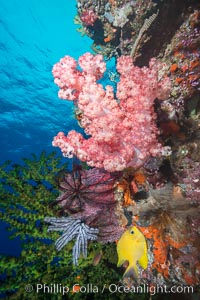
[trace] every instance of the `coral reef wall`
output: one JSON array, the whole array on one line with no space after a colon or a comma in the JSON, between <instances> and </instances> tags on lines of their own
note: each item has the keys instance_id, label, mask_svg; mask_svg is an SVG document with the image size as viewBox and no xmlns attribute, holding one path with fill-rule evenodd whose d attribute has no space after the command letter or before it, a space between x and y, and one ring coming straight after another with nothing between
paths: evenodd
<instances>
[{"instance_id":1,"label":"coral reef wall","mask_svg":"<svg viewBox=\"0 0 200 300\"><path fill-rule=\"evenodd\" d=\"M157 1L149 0L123 1L119 0L99 1L77 0L78 13L73 22L79 26L78 30L82 35L86 34L94 40L92 48L97 55L88 52L76 58L69 53L53 66L54 81L60 88L58 95L61 99L73 101L75 115L83 133L64 127L68 134L60 131L53 141L53 146L60 147L63 154L69 158L76 156L83 164L73 164L73 170L59 169L60 159L43 153L38 161L34 154L32 160L24 160L25 167L7 162L0 169L2 175L1 188L2 203L1 216L8 224L10 232L14 229L13 236L21 236L23 250L21 256L7 261L3 255L1 263L5 277L1 279L5 285L3 291L11 296L14 289L19 297L25 293L20 288L20 282L34 276L33 287L40 276L44 280L54 278L71 283L75 278L83 282L92 279L97 283L100 275L104 276L105 283L109 285L113 280L126 288L136 284L171 288L190 285L194 291L199 291L200 277L200 229L200 150L200 96L199 92L200 76L199 50L200 40L200 6L198 1ZM104 59L115 57L117 72L112 74L116 89L108 85L105 89L100 79L107 68ZM17 283L11 269L13 265L20 274ZM137 243L143 244L143 249L136 247ZM22 272L21 266L26 266L26 273ZM125 268L131 271L126 273L120 272ZM69 111L63 110L68 118ZM116 260L117 253L119 260L117 265ZM38 140L43 140L41 134ZM47 263L42 258L43 254Z\"/></svg>"}]
</instances>

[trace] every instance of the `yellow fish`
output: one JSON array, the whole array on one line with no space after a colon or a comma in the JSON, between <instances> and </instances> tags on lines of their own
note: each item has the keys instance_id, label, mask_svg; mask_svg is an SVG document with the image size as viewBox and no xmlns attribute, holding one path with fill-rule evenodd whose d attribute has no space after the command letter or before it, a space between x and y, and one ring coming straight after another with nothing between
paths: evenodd
<instances>
[{"instance_id":1,"label":"yellow fish","mask_svg":"<svg viewBox=\"0 0 200 300\"><path fill-rule=\"evenodd\" d=\"M140 266L144 269L146 269L148 264L147 247L146 241L144 236L140 230L135 226L132 226L132 227L125 231L119 240L117 244L118 262L117 266L119 267L127 261L129 262L129 264L123 276L123 277L127 277L134 276L137 280L138 276L138 269L136 263L138 262Z\"/></svg>"}]
</instances>

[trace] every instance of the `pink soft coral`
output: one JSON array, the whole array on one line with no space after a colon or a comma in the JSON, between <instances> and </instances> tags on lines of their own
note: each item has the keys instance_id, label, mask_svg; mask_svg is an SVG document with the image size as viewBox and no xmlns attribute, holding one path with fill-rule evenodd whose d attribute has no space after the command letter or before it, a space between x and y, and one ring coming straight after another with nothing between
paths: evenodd
<instances>
[{"instance_id":1,"label":"pink soft coral","mask_svg":"<svg viewBox=\"0 0 200 300\"><path fill-rule=\"evenodd\" d=\"M81 21L87 26L93 26L95 22L98 18L98 16L91 10L85 10L87 11L83 11L80 17Z\"/></svg>"},{"instance_id":2,"label":"pink soft coral","mask_svg":"<svg viewBox=\"0 0 200 300\"><path fill-rule=\"evenodd\" d=\"M53 71L55 82L61 89L59 92L59 97L70 100L77 100L76 104L83 113L81 124L90 137L86 139L78 132L71 130L66 137L64 133L60 133L54 138L53 145L60 147L64 156L71 157L75 154L81 161L85 161L89 165L104 169L111 172L123 170L124 168L131 167L136 168L140 166L151 156L160 155L163 148L157 139L158 131L156 124L156 115L154 111L154 102L155 98L164 99L168 96L170 88L170 83L168 77L158 81L158 69L162 66L152 58L148 69L147 67L140 68L133 65L131 57L125 56L118 58L117 63L117 69L120 75L120 81L117 86L116 100L112 87L107 85L105 90L102 85L97 82L102 76L106 68L101 55L92 56L89 52L79 58L79 64L83 71L78 70L75 60L71 57L67 56L54 66Z\"/></svg>"}]
</instances>

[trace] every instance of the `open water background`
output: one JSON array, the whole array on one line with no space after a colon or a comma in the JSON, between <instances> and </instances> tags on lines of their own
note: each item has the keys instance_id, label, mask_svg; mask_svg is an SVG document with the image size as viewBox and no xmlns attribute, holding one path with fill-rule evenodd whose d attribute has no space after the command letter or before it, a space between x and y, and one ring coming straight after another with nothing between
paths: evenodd
<instances>
[{"instance_id":1,"label":"open water background","mask_svg":"<svg viewBox=\"0 0 200 300\"><path fill-rule=\"evenodd\" d=\"M58 89L54 83L51 71L53 66L59 59L65 55L70 55L77 59L81 55L90 50L91 40L85 36L83 38L76 30L77 26L73 24L73 19L76 14L76 0L0 0L0 136L1 146L0 165L6 160L11 160L15 163L21 163L23 157L29 158L32 153L38 155L44 150L48 153L56 150L60 156L61 154L60 150L51 146L53 137L60 131L67 132L72 129L80 130L73 114L73 103L60 100L57 96ZM0 253L13 254L20 254L20 245L19 240L9 240L4 223L0 222Z\"/></svg>"}]
</instances>

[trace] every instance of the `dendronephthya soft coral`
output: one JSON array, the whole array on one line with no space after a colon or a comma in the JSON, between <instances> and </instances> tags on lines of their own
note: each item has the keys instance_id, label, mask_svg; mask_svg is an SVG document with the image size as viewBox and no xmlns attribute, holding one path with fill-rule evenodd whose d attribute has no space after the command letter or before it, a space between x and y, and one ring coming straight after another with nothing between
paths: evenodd
<instances>
[{"instance_id":1,"label":"dendronephthya soft coral","mask_svg":"<svg viewBox=\"0 0 200 300\"><path fill-rule=\"evenodd\" d=\"M78 61L82 71L78 69L76 61L71 56L66 56L59 61L53 68L53 74L55 78L55 83L60 87L59 98L76 101L75 103L82 112L81 124L89 138L85 139L83 135L73 130L66 136L61 132L54 138L53 145L61 148L63 155L68 157L77 156L81 161L85 161L90 166L94 166L98 168L103 168L110 172L123 170L128 167L140 167L151 156L161 155L164 149L158 141L157 137L159 133L156 124L156 115L154 111L154 101L156 98L161 99L165 99L169 96L170 84L168 77L158 79L158 70L163 66L153 58L150 62L149 67L140 68L133 65L131 57L125 56L121 56L117 61L117 70L120 75L120 81L117 85L116 99L115 99L113 88L109 85L104 89L102 85L97 82L102 76L106 69L102 54L94 56L90 53L86 53L80 57Z\"/></svg>"}]
</instances>

